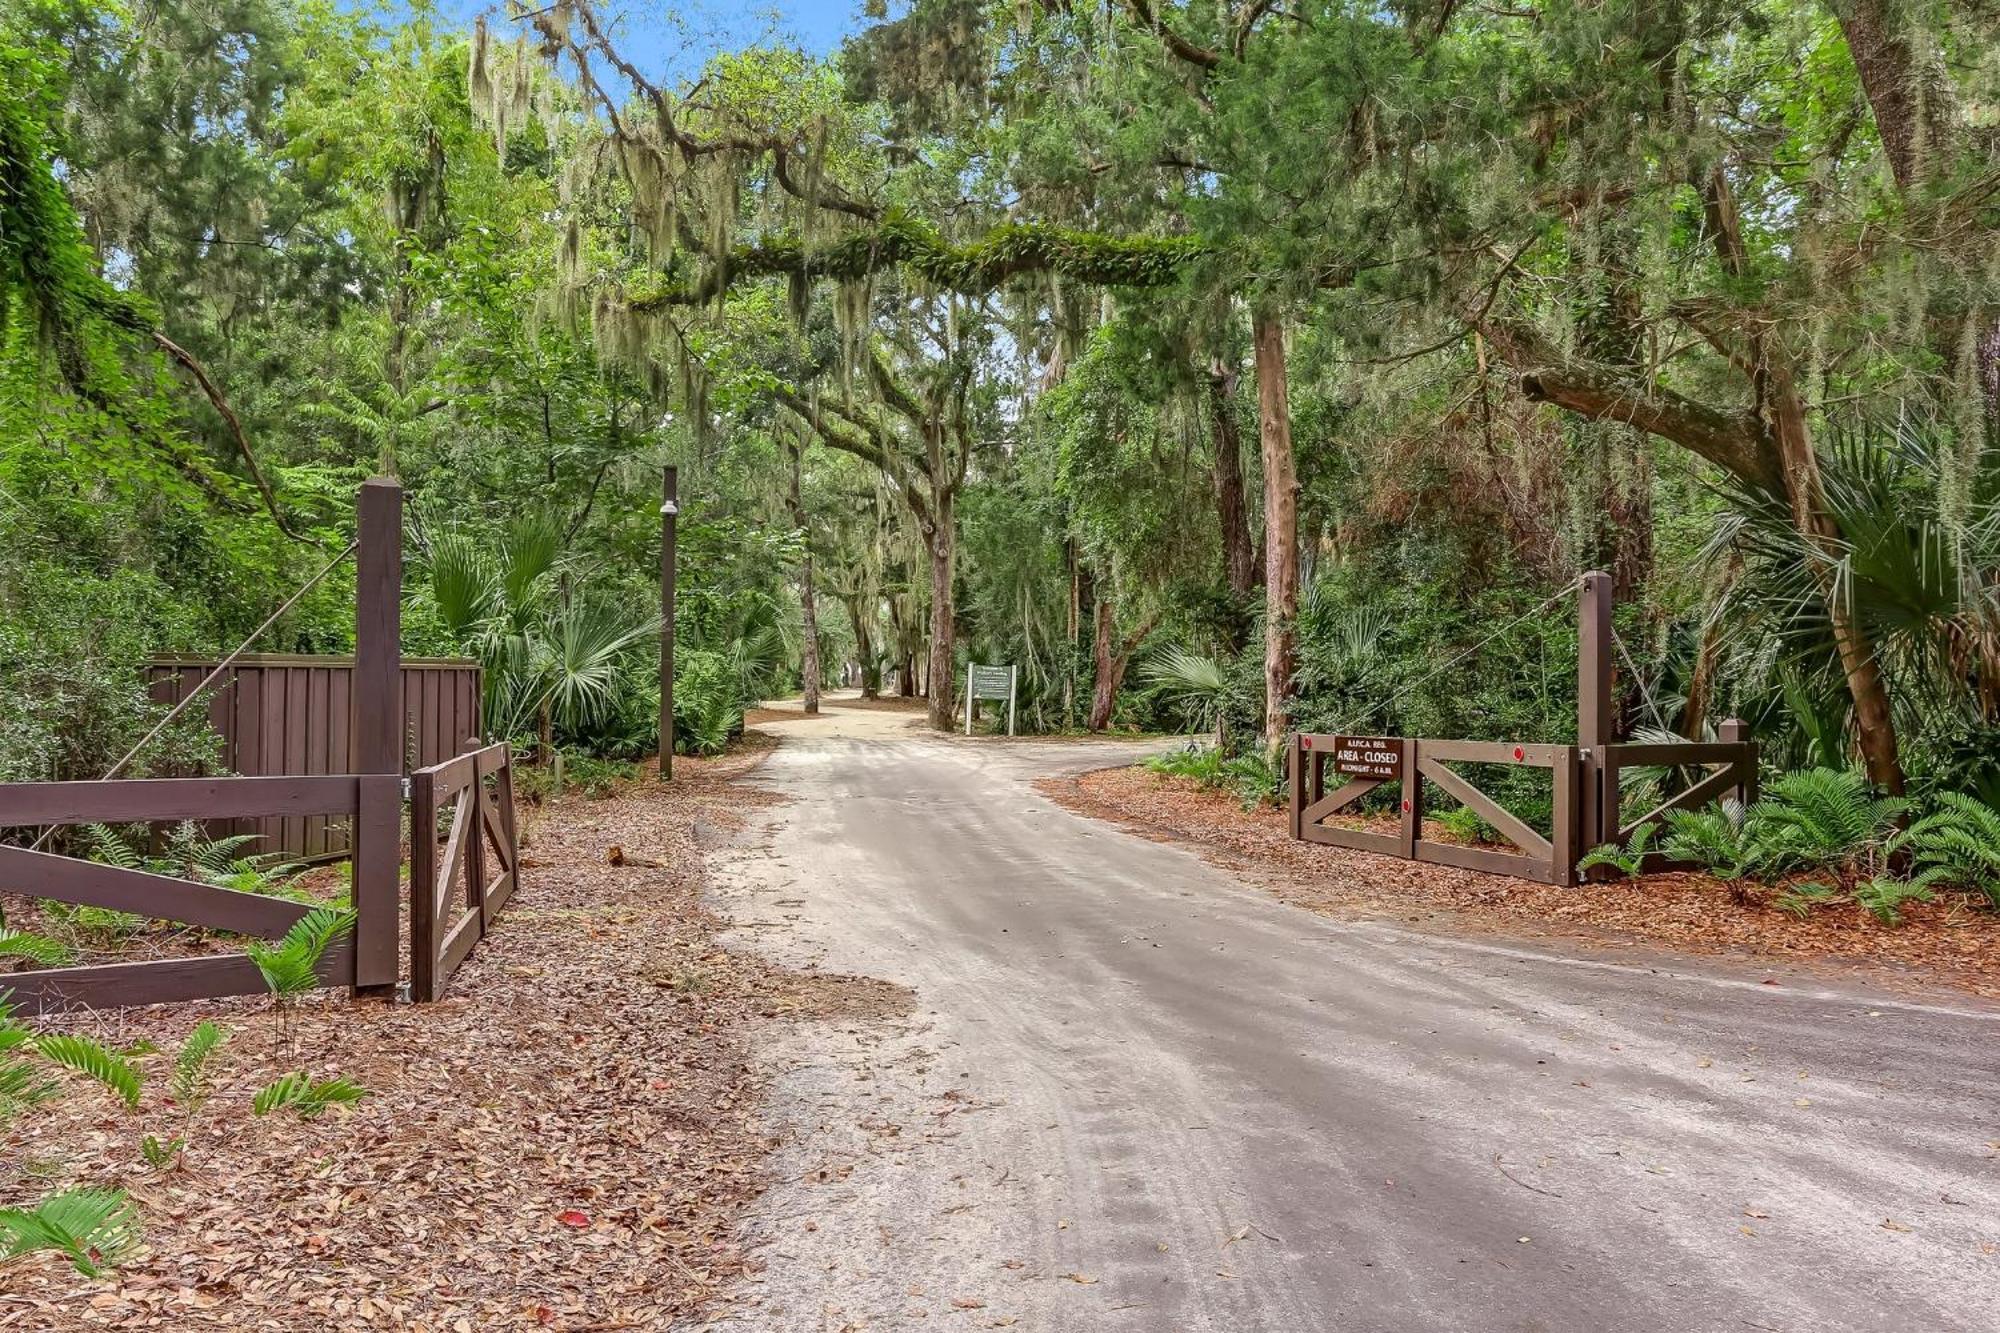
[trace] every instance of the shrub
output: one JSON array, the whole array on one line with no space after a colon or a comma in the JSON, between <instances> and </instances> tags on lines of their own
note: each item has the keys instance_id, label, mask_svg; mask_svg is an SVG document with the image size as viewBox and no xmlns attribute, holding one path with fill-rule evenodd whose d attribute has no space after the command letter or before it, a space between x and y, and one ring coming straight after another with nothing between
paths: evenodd
<instances>
[{"instance_id":1,"label":"shrub","mask_svg":"<svg viewBox=\"0 0 2000 1333\"><path fill-rule=\"evenodd\" d=\"M740 673L736 663L719 652L697 648L680 654L676 657L674 706L676 750L704 756L721 753L731 736L741 732L743 712Z\"/></svg>"},{"instance_id":2,"label":"shrub","mask_svg":"<svg viewBox=\"0 0 2000 1333\"><path fill-rule=\"evenodd\" d=\"M1928 884L1944 883L1982 892L1995 907L2000 909L2000 811L1963 793L1945 792L1936 797L1938 808L1914 823L1903 840L1911 853L1916 881Z\"/></svg>"}]
</instances>

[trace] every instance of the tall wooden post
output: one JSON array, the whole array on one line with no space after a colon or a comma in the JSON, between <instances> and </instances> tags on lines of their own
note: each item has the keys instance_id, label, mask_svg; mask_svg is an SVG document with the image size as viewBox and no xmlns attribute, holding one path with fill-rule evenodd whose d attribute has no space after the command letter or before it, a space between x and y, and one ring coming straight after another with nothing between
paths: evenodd
<instances>
[{"instance_id":1,"label":"tall wooden post","mask_svg":"<svg viewBox=\"0 0 2000 1333\"><path fill-rule=\"evenodd\" d=\"M355 991L384 993L398 982L400 824L405 718L401 695L400 608L402 565L402 490L394 478L376 477L361 485L357 506L355 666L352 683L350 756L359 787L353 849Z\"/></svg>"},{"instance_id":2,"label":"tall wooden post","mask_svg":"<svg viewBox=\"0 0 2000 1333\"><path fill-rule=\"evenodd\" d=\"M1612 693L1612 633L1613 583L1609 574L1593 570L1583 575L1579 603L1578 734L1582 796L1579 837L1585 849L1616 835L1618 810L1605 808L1601 747L1617 740Z\"/></svg>"},{"instance_id":3,"label":"tall wooden post","mask_svg":"<svg viewBox=\"0 0 2000 1333\"><path fill-rule=\"evenodd\" d=\"M659 775L662 780L671 780L675 742L674 723L674 672L675 638L677 487L677 469L673 464L664 467L660 562L661 611L659 677L660 695L659 732Z\"/></svg>"},{"instance_id":4,"label":"tall wooden post","mask_svg":"<svg viewBox=\"0 0 2000 1333\"><path fill-rule=\"evenodd\" d=\"M1742 719L1732 718L1724 721L1716 728L1720 742L1747 746L1745 754L1735 761L1739 780L1731 795L1745 809L1758 799L1758 769L1756 748L1750 744L1749 724Z\"/></svg>"}]
</instances>

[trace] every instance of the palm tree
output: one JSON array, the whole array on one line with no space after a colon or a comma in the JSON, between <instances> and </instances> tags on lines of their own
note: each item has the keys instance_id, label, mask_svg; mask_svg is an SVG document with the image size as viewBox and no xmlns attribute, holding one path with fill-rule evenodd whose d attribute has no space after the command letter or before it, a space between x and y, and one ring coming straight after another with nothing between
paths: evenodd
<instances>
[{"instance_id":1,"label":"palm tree","mask_svg":"<svg viewBox=\"0 0 2000 1333\"><path fill-rule=\"evenodd\" d=\"M430 535L426 555L432 599L446 628L481 660L484 677L484 708L490 732L504 737L535 726L538 763L553 757L555 728L582 729L604 720L615 703L620 661L632 647L658 633L658 614L636 616L616 604L565 591L560 576L564 561L562 528L550 514L527 514L504 529L497 544L486 545L460 528Z\"/></svg>"}]
</instances>

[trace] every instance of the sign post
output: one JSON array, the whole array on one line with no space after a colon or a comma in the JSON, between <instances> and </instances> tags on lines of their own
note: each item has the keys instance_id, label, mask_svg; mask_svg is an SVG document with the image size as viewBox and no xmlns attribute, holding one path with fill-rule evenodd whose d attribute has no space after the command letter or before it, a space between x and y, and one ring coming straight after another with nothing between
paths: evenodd
<instances>
[{"instance_id":1,"label":"sign post","mask_svg":"<svg viewBox=\"0 0 2000 1333\"><path fill-rule=\"evenodd\" d=\"M1016 705L1018 681L1018 665L988 666L969 663L966 696L965 734L971 735L977 699L1006 700L1008 713L1007 735L1015 735Z\"/></svg>"}]
</instances>

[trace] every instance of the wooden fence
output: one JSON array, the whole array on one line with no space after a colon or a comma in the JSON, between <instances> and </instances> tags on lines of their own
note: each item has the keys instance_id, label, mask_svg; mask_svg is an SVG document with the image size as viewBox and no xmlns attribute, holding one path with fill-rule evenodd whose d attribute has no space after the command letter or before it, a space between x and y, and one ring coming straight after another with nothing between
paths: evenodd
<instances>
[{"instance_id":1,"label":"wooden fence","mask_svg":"<svg viewBox=\"0 0 2000 1333\"><path fill-rule=\"evenodd\" d=\"M398 868L400 863L401 779L395 774L306 777L246 777L0 784L0 826L328 816L350 819L355 830L354 932L323 959L325 984L361 988L393 986L398 980ZM276 940L309 911L297 902L15 846L0 847L0 884L43 899L110 909ZM31 1013L188 1000L264 991L263 976L245 953L236 953L30 970L0 977L18 1007Z\"/></svg>"},{"instance_id":2,"label":"wooden fence","mask_svg":"<svg viewBox=\"0 0 2000 1333\"><path fill-rule=\"evenodd\" d=\"M1756 780L1756 746L1740 739L1714 743L1619 744L1601 747L1593 765L1578 746L1295 733L1290 742L1291 832L1296 839L1563 885L1577 882L1577 859L1603 841L1625 843L1639 826L1659 823L1669 810L1701 807L1725 796L1752 799ZM1546 834L1484 790L1455 766L1469 764L1546 770L1551 774L1549 830ZM1502 838L1507 846L1472 846L1428 837L1425 813L1433 787L1475 814ZM1654 801L1650 809L1627 822L1618 820L1622 771L1641 766L1700 772L1688 786ZM1390 811L1357 826L1324 821L1361 815L1364 797L1392 783L1397 791ZM1605 786L1595 802L1585 802L1585 783L1600 773ZM1601 829L1587 826L1587 804L1611 817ZM1647 869L1666 868L1670 863L1657 853L1648 859ZM1346 780L1329 793L1329 771Z\"/></svg>"},{"instance_id":3,"label":"wooden fence","mask_svg":"<svg viewBox=\"0 0 2000 1333\"><path fill-rule=\"evenodd\" d=\"M349 772L354 768L351 748L354 659L350 657L244 653L211 684L207 717L223 741L222 764L243 776L313 776ZM441 762L460 752L464 738L481 734L481 671L471 659L401 659L399 687L405 769ZM315 861L346 854L348 829L339 817L284 815L210 825L209 835L255 834L253 851ZM171 705L188 697L216 666L216 659L179 657L157 659L144 668L151 697Z\"/></svg>"},{"instance_id":4,"label":"wooden fence","mask_svg":"<svg viewBox=\"0 0 2000 1333\"><path fill-rule=\"evenodd\" d=\"M1556 884L1572 884L1575 877L1578 747L1403 738L1345 738L1328 734L1296 733L1291 740L1291 832L1300 839ZM1452 765L1471 763L1549 770L1551 777L1552 827L1547 835L1505 807ZM1484 819L1513 849L1474 847L1427 837L1425 822L1427 787L1436 787ZM1325 819L1354 813L1365 795L1391 782L1397 784L1395 832L1324 824ZM1334 792L1325 791L1328 768L1340 774L1344 766L1372 770L1353 774ZM1343 756L1367 756L1359 760L1343 760Z\"/></svg>"},{"instance_id":5,"label":"wooden fence","mask_svg":"<svg viewBox=\"0 0 2000 1333\"><path fill-rule=\"evenodd\" d=\"M472 750L448 761L415 771L410 777L410 921L411 989L413 1000L432 1001L441 997L454 971L489 929L519 883L511 755L505 742Z\"/></svg>"}]
</instances>

